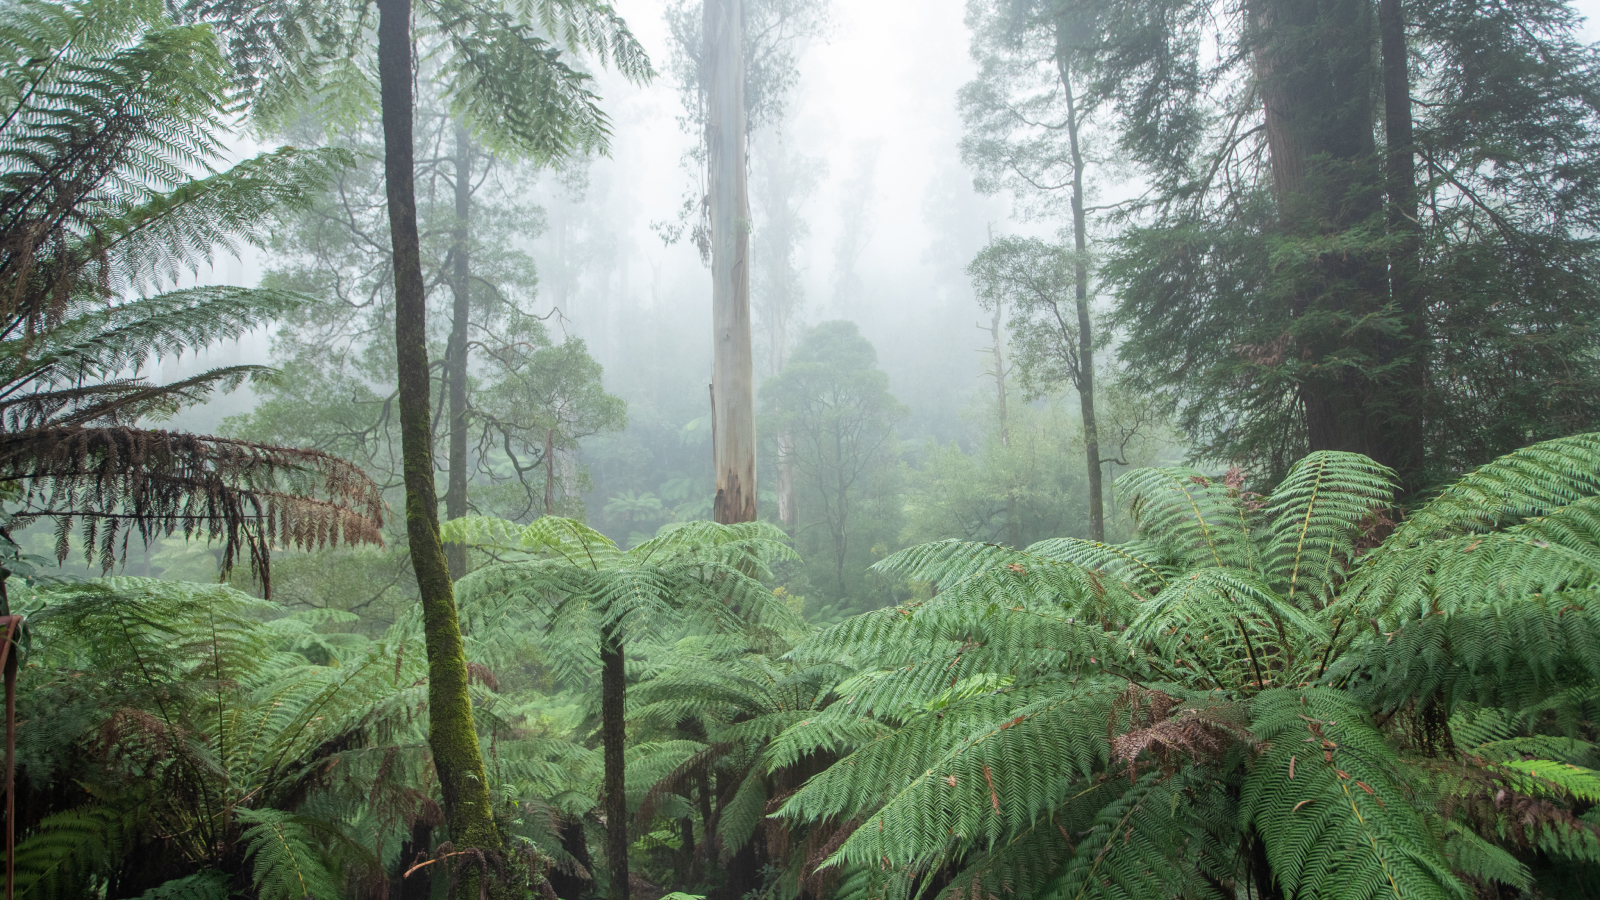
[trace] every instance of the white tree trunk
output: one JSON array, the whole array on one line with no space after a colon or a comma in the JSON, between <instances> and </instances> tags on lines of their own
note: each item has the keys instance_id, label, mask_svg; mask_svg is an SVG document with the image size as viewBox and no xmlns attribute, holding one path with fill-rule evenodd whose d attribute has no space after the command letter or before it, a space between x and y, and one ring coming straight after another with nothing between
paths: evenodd
<instances>
[{"instance_id":1,"label":"white tree trunk","mask_svg":"<svg viewBox=\"0 0 1600 900\"><path fill-rule=\"evenodd\" d=\"M723 523L754 521L757 515L755 412L750 306L749 227L741 0L705 0L704 16L709 205L712 248L714 352L712 391L713 415L713 447L716 476L715 519Z\"/></svg>"}]
</instances>

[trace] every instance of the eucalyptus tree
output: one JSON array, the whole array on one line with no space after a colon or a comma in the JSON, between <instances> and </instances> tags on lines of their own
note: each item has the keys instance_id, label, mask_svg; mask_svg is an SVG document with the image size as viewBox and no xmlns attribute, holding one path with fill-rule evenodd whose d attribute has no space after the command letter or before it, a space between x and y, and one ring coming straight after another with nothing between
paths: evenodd
<instances>
[{"instance_id":1,"label":"eucalyptus tree","mask_svg":"<svg viewBox=\"0 0 1600 900\"><path fill-rule=\"evenodd\" d=\"M43 518L55 522L58 555L65 559L74 522L81 520L85 551L108 569L125 553L131 534L148 541L177 532L221 541L224 568L246 554L269 590L268 553L273 545L376 542L384 508L377 487L351 464L322 452L142 428L206 397L270 373L260 366L222 366L164 385L142 371L149 362L232 338L303 307L305 298L277 291L214 287L171 289L177 280L209 263L217 250L261 243L261 230L274 213L302 205L349 158L338 151L279 149L218 171L230 94L226 67L207 29L174 23L160 2L89 3L18 2L0 10L0 101L6 110L0 128L0 286L0 478L14 512L0 532ZM4 609L4 572L0 572L0 609Z\"/></svg>"},{"instance_id":2,"label":"eucalyptus tree","mask_svg":"<svg viewBox=\"0 0 1600 900\"><path fill-rule=\"evenodd\" d=\"M347 102L347 96L371 98L374 73L385 144L385 177L394 273L397 392L410 553L424 612L430 673L430 739L453 843L496 858L502 852L467 688L467 672L447 559L439 534L434 473L426 313L414 177L414 45L411 0L345 0L339 3L282 5L251 0L189 0L179 6L185 15L216 25L232 56L238 83L250 93L263 120L282 115L307 100ZM602 0L542 0L524 7L526 16L493 2L442 0L423 7L441 44L450 98L469 126L487 141L544 161L605 146L607 124L587 74L569 64L562 51L588 51L636 81L653 75L644 52L619 16ZM479 874L457 882L459 890L474 891ZM365 44L375 30L376 48ZM493 867L484 861L481 878Z\"/></svg>"},{"instance_id":3,"label":"eucalyptus tree","mask_svg":"<svg viewBox=\"0 0 1600 900\"><path fill-rule=\"evenodd\" d=\"M1597 133L1594 51L1577 41L1575 9L1560 0L1486 6L1441 0L1345 0L1338 2L1139 3L1116 1L1076 7L1101 40L1083 46L1079 57L1089 97L1117 112L1120 155L1144 170L1152 185L1106 268L1129 339L1122 355L1133 378L1168 401L1204 455L1237 459L1276 475L1310 449L1362 451L1399 471L1407 492L1529 441L1591 428L1598 415L1594 309Z\"/></svg>"},{"instance_id":4,"label":"eucalyptus tree","mask_svg":"<svg viewBox=\"0 0 1600 900\"><path fill-rule=\"evenodd\" d=\"M1010 190L1026 214L1053 215L1065 204L1070 220L1071 249L1005 239L990 244L968 268L982 301L990 309L1009 300L1018 313L1012 320L1014 336L1034 348L1056 344L1056 383L1069 384L1079 395L1088 478L1090 534L1104 540L1103 469L1095 392L1097 338L1091 312L1086 138L1100 104L1082 91L1081 54L1097 37L1093 30L1096 3L1072 3L1065 0L971 0L967 21L973 32L972 52L979 65L979 76L959 92L967 133L962 142L962 158L977 170L976 186L987 192ZM1071 311L1059 309L1071 296ZM1063 262L1069 278L1060 279Z\"/></svg>"},{"instance_id":5,"label":"eucalyptus tree","mask_svg":"<svg viewBox=\"0 0 1600 900\"><path fill-rule=\"evenodd\" d=\"M696 196L685 201L684 217L701 208L705 216L693 227L693 238L713 274L714 369L712 387L714 465L717 491L714 506L718 521L751 521L757 515L754 351L751 343L750 242L751 221L748 185L750 134L782 119L787 97L797 79L796 57L799 41L822 30L827 16L826 0L678 0L666 13L675 46L673 67L687 115L681 120L701 141L688 157L693 164L705 166L704 203ZM778 305L769 310L768 321L787 324L786 294L772 294ZM683 223L669 231L669 241L682 234ZM778 240L793 236L779 229ZM786 329L773 336L786 339Z\"/></svg>"},{"instance_id":6,"label":"eucalyptus tree","mask_svg":"<svg viewBox=\"0 0 1600 900\"><path fill-rule=\"evenodd\" d=\"M625 900L629 897L628 812L625 787L627 651L631 644L674 636L688 627L713 631L767 630L793 623L787 611L760 582L772 560L793 557L778 529L762 523L689 523L671 529L625 552L604 536L572 520L547 515L526 526L481 516L452 520L443 527L451 540L495 551L502 559L462 580L462 596L472 615L489 621L513 619L526 624L569 675L600 669L604 779L601 790L606 826L610 899Z\"/></svg>"},{"instance_id":7,"label":"eucalyptus tree","mask_svg":"<svg viewBox=\"0 0 1600 900\"><path fill-rule=\"evenodd\" d=\"M1600 880L1600 834L1590 810L1600 788L1591 720L1600 636L1600 434L1533 444L1457 480L1398 526L1384 516L1397 490L1393 472L1360 455L1326 450L1303 457L1268 495L1245 491L1238 470L1216 479L1190 468L1138 469L1118 479L1137 531L1123 544L1052 538L1022 550L954 540L907 549L879 565L938 586L932 600L860 615L813 636L789 655L798 662L837 662L861 673L834 689L842 699L784 732L770 753L840 752L844 758L807 782L778 813L824 851L811 878L832 874L838 897L1018 895L1092 897L1375 897L1578 896Z\"/></svg>"}]
</instances>

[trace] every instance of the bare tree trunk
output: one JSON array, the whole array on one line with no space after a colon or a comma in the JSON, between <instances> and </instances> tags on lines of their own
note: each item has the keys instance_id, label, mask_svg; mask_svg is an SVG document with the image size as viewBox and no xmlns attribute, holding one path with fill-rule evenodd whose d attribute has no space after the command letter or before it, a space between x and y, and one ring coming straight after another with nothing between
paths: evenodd
<instances>
[{"instance_id":1,"label":"bare tree trunk","mask_svg":"<svg viewBox=\"0 0 1600 900\"><path fill-rule=\"evenodd\" d=\"M1079 367L1075 375L1075 386L1079 394L1085 445L1088 487L1090 538L1096 541L1105 541L1103 478L1096 413L1094 387L1095 376L1094 339L1088 291L1087 232L1084 192L1084 162L1081 150L1079 130L1080 123L1067 60L1066 29L1058 28L1057 62L1067 106L1067 131L1073 170L1072 202L1075 257L1075 302L1078 327Z\"/></svg>"},{"instance_id":2,"label":"bare tree trunk","mask_svg":"<svg viewBox=\"0 0 1600 900\"><path fill-rule=\"evenodd\" d=\"M445 501L447 519L457 519L467 514L467 421L468 333L470 313L470 267L469 246L470 234L472 146L466 128L458 123L455 129L455 222L452 231L452 276L453 308L452 325L446 352L446 378L448 385L449 422L448 473ZM458 580L467 573L467 547L462 544L451 544L445 549L452 579Z\"/></svg>"},{"instance_id":3,"label":"bare tree trunk","mask_svg":"<svg viewBox=\"0 0 1600 900\"><path fill-rule=\"evenodd\" d=\"M458 849L475 848L494 858L503 851L492 813L486 773L474 723L466 663L449 569L439 534L430 416L431 388L426 343L425 287L421 266L414 183L412 65L409 0L379 0L378 57L385 150L385 179L395 272L395 302L398 393L409 549L421 597L428 664L429 744L440 786L450 839ZM480 874L470 873L457 883L457 896L476 896Z\"/></svg>"},{"instance_id":4,"label":"bare tree trunk","mask_svg":"<svg viewBox=\"0 0 1600 900\"><path fill-rule=\"evenodd\" d=\"M714 352L713 395L713 447L716 476L715 520L722 523L754 521L757 516L756 454L750 308L749 233L741 0L704 0L704 30L708 100L707 134L712 251Z\"/></svg>"},{"instance_id":5,"label":"bare tree trunk","mask_svg":"<svg viewBox=\"0 0 1600 900\"><path fill-rule=\"evenodd\" d=\"M795 469L793 461L793 439L791 434L784 432L777 437L777 476L778 480L777 493L778 515L780 522L784 528L792 532L797 522L797 507L795 489Z\"/></svg>"},{"instance_id":6,"label":"bare tree trunk","mask_svg":"<svg viewBox=\"0 0 1600 900\"><path fill-rule=\"evenodd\" d=\"M602 635L601 659L602 663L602 696L603 808L606 819L607 862L610 874L608 900L629 900L628 828L625 788L625 656L616 635L608 628Z\"/></svg>"},{"instance_id":7,"label":"bare tree trunk","mask_svg":"<svg viewBox=\"0 0 1600 900\"><path fill-rule=\"evenodd\" d=\"M1387 224L1391 234L1400 237L1390 256L1390 291L1406 326L1407 347L1401 351L1408 355L1403 388L1412 394L1412 401L1405 404L1406 417L1396 420L1391 441L1398 451L1394 465L1404 494L1409 495L1423 488L1424 410L1420 401L1427 393L1429 339L1423 287L1420 277L1421 226L1419 221L1412 108L1403 0L1380 0L1378 7L1385 109Z\"/></svg>"}]
</instances>

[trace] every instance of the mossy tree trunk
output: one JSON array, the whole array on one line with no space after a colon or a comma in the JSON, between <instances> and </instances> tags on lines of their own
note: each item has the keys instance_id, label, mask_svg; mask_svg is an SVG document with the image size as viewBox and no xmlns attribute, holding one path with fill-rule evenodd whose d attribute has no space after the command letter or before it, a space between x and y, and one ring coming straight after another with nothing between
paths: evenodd
<instances>
[{"instance_id":1,"label":"mossy tree trunk","mask_svg":"<svg viewBox=\"0 0 1600 900\"><path fill-rule=\"evenodd\" d=\"M629 885L627 809L625 790L625 693L626 685L625 656L617 635L609 628L602 633L601 647L602 713L601 735L604 765L603 784L603 809L606 819L606 837L610 900L629 900Z\"/></svg>"},{"instance_id":2,"label":"mossy tree trunk","mask_svg":"<svg viewBox=\"0 0 1600 900\"><path fill-rule=\"evenodd\" d=\"M503 848L492 814L487 778L474 724L465 656L448 565L439 533L430 418L430 380L426 339L425 287L421 266L414 179L411 13L410 0L377 0L379 73L385 149L385 178L395 272L395 308L398 390L408 543L422 604L428 665L429 743L440 784L449 837L458 851L472 849L497 857ZM476 896L479 880L471 874L456 882L459 896Z\"/></svg>"}]
</instances>

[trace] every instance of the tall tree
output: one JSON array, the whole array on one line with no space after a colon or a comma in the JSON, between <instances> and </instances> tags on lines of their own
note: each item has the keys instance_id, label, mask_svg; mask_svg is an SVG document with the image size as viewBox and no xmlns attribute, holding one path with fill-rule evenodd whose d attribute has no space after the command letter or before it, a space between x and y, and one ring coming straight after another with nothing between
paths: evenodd
<instances>
[{"instance_id":1,"label":"tall tree","mask_svg":"<svg viewBox=\"0 0 1600 900\"><path fill-rule=\"evenodd\" d=\"M737 479L749 479L737 502L748 502L750 518L755 516L754 351L741 335L750 331L751 230L748 184L750 136L783 120L790 92L798 79L797 54L803 40L822 34L828 20L828 0L676 0L666 14L674 45L673 68L686 112L684 126L697 131L698 143L686 156L686 164L704 173L705 189L684 200L683 219L702 209L705 217L693 227L694 240L713 272L714 367L712 392L717 516L744 514L724 509L724 494ZM788 267L797 216L782 191L792 176L804 179L806 163L790 159L777 141L767 143L773 157L768 161L766 187L778 189L767 211L772 235L759 239L773 247L762 255L778 264L764 268L781 279L793 275ZM764 286L763 323L769 331L769 359L780 365L787 351L788 325L793 314L797 285L770 280ZM779 461L779 517L792 510L792 471ZM662 230L669 243L680 237L686 222ZM736 394L726 401L717 399L724 378ZM724 437L724 416L731 427L749 430Z\"/></svg>"},{"instance_id":2,"label":"tall tree","mask_svg":"<svg viewBox=\"0 0 1600 900\"><path fill-rule=\"evenodd\" d=\"M504 851L490 804L488 784L467 688L468 676L448 565L438 530L438 496L435 490L425 299L415 201L412 7L409 0L377 0L378 103L384 130L385 181L393 249L396 347L408 541L424 613L429 669L429 740L445 803L446 822L456 847L477 851L476 872L456 882L459 891L474 892ZM635 80L651 76L648 60L622 21L603 0L557 0L537 6L535 22L524 21L497 4L449 0L428 6L449 59L451 97L483 133L524 154L547 160L603 145L607 126L584 74L568 66L551 40L573 50L588 48ZM182 7L189 16L215 22L232 39L239 81L253 90L266 115L320 87L320 75L350 64L366 31L368 8L364 1L326 6L264 7L245 0L193 0Z\"/></svg>"},{"instance_id":3,"label":"tall tree","mask_svg":"<svg viewBox=\"0 0 1600 900\"><path fill-rule=\"evenodd\" d=\"M1121 152L1146 168L1153 190L1129 209L1131 225L1106 268L1130 339L1121 355L1145 390L1164 396L1205 455L1236 459L1275 475L1311 449L1357 449L1396 469L1407 494L1533 439L1578 431L1600 420L1594 223L1600 215L1595 149L1600 147L1595 52L1575 41L1576 15L1563 0L1482 6L1445 0L1288 2L1252 0L1219 19L1207 3L1173 2L1156 7L1116 0L1084 8L1105 39L1082 48L1087 95L1117 111Z\"/></svg>"},{"instance_id":4,"label":"tall tree","mask_svg":"<svg viewBox=\"0 0 1600 900\"><path fill-rule=\"evenodd\" d=\"M434 470L429 367L426 343L426 307L415 199L413 131L414 110L410 0L378 0L378 60L385 144L385 175L395 280L395 340L407 535L412 563L422 602L429 673L429 743L439 780L452 842L497 857L503 852L503 842L496 827L468 689L468 673L448 564L439 532ZM476 878L487 879L488 871L480 871Z\"/></svg>"},{"instance_id":5,"label":"tall tree","mask_svg":"<svg viewBox=\"0 0 1600 900\"><path fill-rule=\"evenodd\" d=\"M716 476L714 519L723 524L754 521L757 516L755 398L750 308L749 215L742 0L704 0L704 26L707 111L708 206L711 250L714 364L712 381L713 453Z\"/></svg>"},{"instance_id":6,"label":"tall tree","mask_svg":"<svg viewBox=\"0 0 1600 900\"><path fill-rule=\"evenodd\" d=\"M1016 363L1026 390L1036 398L1066 385L1077 392L1087 458L1086 463L1090 538L1100 541L1105 538L1102 474L1108 460L1102 457L1094 392L1094 338L1084 283L1087 277L1082 248L1062 246L1037 239L1001 237L983 249L967 269L981 303L997 317L1009 305L1012 341L1016 346Z\"/></svg>"},{"instance_id":7,"label":"tall tree","mask_svg":"<svg viewBox=\"0 0 1600 900\"><path fill-rule=\"evenodd\" d=\"M1072 306L1066 317L1043 327L1066 331L1075 344L1069 382L1079 397L1088 480L1090 534L1097 541L1105 538L1105 510L1099 421L1096 412L1096 338L1091 308L1085 138L1093 107L1082 103L1075 82L1083 77L1077 70L1081 44L1095 40L1091 14L1085 15L1084 5L1050 0L974 0L969 7L969 22L974 30L973 53L981 65L978 78L961 90L961 103L968 133L962 144L963 157L978 168L977 186L986 190L1008 189L1017 194L1024 212L1049 215L1059 209L1064 194L1069 217ZM993 282L979 288L993 301ZM1009 246L995 251L1001 257L1017 249ZM986 268L981 256L974 269Z\"/></svg>"}]
</instances>

